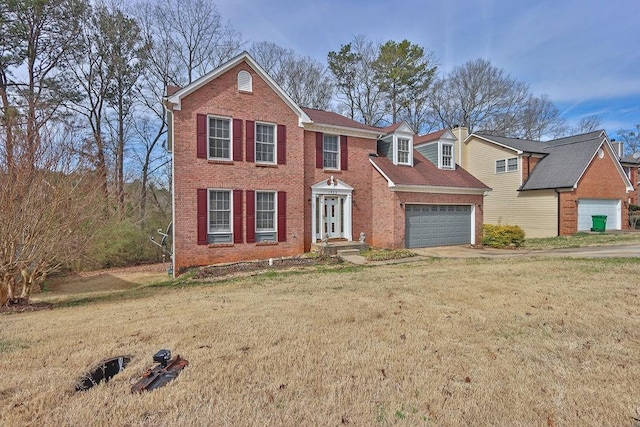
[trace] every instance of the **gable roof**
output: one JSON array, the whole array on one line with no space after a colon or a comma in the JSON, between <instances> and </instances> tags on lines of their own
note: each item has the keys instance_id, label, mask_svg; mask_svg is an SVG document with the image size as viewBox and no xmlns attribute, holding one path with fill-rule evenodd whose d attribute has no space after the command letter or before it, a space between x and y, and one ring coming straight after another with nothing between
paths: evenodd
<instances>
[{"instance_id":1,"label":"gable roof","mask_svg":"<svg viewBox=\"0 0 640 427\"><path fill-rule=\"evenodd\" d=\"M491 189L462 168L458 167L454 170L443 170L439 169L418 152L414 150L413 167L394 165L392 161L386 157L369 157L371 164L387 179L389 187L398 191L413 191L438 192L439 188L441 192L466 193L482 193Z\"/></svg>"},{"instance_id":2,"label":"gable roof","mask_svg":"<svg viewBox=\"0 0 640 427\"><path fill-rule=\"evenodd\" d=\"M560 138L544 142L496 136L482 133L474 134L482 139L513 150L520 154L526 153L533 154L540 154L544 156L537 164L520 190L556 189L563 188L575 188L596 154L599 148L604 147L614 161L620 176L629 190L634 189L618 161L604 130L599 130L588 133Z\"/></svg>"},{"instance_id":3,"label":"gable roof","mask_svg":"<svg viewBox=\"0 0 640 427\"><path fill-rule=\"evenodd\" d=\"M267 84L285 103L298 117L300 124L311 121L307 115L293 100L267 73L249 54L245 51L184 87L176 91L165 98L165 106L174 110L181 110L181 100L210 82L221 75L232 69L242 62L246 62Z\"/></svg>"},{"instance_id":4,"label":"gable roof","mask_svg":"<svg viewBox=\"0 0 640 427\"><path fill-rule=\"evenodd\" d=\"M437 141L444 137L450 137L450 139L455 139L455 135L448 129L443 129L427 134L418 136L414 138L414 146L417 145Z\"/></svg>"}]
</instances>

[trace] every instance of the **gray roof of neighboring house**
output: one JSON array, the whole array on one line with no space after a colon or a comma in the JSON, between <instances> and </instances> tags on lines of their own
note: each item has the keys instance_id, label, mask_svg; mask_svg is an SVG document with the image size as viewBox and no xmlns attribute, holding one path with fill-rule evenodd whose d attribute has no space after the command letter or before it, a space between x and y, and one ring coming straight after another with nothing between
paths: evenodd
<instances>
[{"instance_id":1,"label":"gray roof of neighboring house","mask_svg":"<svg viewBox=\"0 0 640 427\"><path fill-rule=\"evenodd\" d=\"M545 143L538 141L528 140L516 138L510 138L492 135L487 133L477 133L477 135L498 143L498 144L509 147L515 150L520 151L531 153L538 153L545 154L549 152L545 150Z\"/></svg>"},{"instance_id":2,"label":"gray roof of neighboring house","mask_svg":"<svg viewBox=\"0 0 640 427\"><path fill-rule=\"evenodd\" d=\"M538 163L520 190L530 190L564 188L574 187L586 169L606 137L603 130L593 132L557 139L545 142L515 139L482 134L480 136L500 144L524 152L546 154Z\"/></svg>"}]
</instances>

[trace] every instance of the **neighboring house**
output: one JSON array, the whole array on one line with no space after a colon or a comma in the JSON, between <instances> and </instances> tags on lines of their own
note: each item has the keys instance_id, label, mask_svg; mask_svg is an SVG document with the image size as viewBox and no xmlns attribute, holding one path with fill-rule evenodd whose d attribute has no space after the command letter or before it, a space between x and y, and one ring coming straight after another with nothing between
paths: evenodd
<instances>
[{"instance_id":1,"label":"neighboring house","mask_svg":"<svg viewBox=\"0 0 640 427\"><path fill-rule=\"evenodd\" d=\"M543 142L501 137L478 133L462 138L462 165L470 172L492 188L492 192L485 198L484 211L484 221L488 224L515 224L524 229L527 237L547 237L571 234L592 229L592 215L607 215L606 229L617 230L629 228L628 205L637 203L637 192L634 185L637 181L637 167L634 172L624 169L604 130L589 133Z\"/></svg>"},{"instance_id":2,"label":"neighboring house","mask_svg":"<svg viewBox=\"0 0 640 427\"><path fill-rule=\"evenodd\" d=\"M169 145L173 155L173 217L174 273L190 266L295 255L308 251L312 244L326 240L357 241L363 232L369 245L390 248L466 243L480 244L481 236L483 194L490 189L459 167L444 168L430 162L414 149L414 133L404 122L385 128L368 126L334 113L299 107L246 52L183 88L169 88L165 103L169 124Z\"/></svg>"}]
</instances>

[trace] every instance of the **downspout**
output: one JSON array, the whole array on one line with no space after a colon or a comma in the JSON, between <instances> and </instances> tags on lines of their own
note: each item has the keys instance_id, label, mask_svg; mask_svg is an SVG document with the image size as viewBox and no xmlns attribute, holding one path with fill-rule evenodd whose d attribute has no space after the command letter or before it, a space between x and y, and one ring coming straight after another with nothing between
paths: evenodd
<instances>
[{"instance_id":1,"label":"downspout","mask_svg":"<svg viewBox=\"0 0 640 427\"><path fill-rule=\"evenodd\" d=\"M561 224L561 209L560 192L556 188L555 191L557 195L557 236L560 236Z\"/></svg>"}]
</instances>

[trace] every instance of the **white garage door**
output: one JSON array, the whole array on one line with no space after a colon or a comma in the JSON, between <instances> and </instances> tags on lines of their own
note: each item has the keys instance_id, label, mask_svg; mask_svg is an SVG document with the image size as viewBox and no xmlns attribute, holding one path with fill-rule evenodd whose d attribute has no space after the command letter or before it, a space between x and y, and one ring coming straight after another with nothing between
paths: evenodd
<instances>
[{"instance_id":1,"label":"white garage door","mask_svg":"<svg viewBox=\"0 0 640 427\"><path fill-rule=\"evenodd\" d=\"M621 200L601 199L579 199L578 204L578 231L589 231L592 227L592 215L607 215L606 228L608 230L621 230Z\"/></svg>"},{"instance_id":2,"label":"white garage door","mask_svg":"<svg viewBox=\"0 0 640 427\"><path fill-rule=\"evenodd\" d=\"M452 245L467 244L471 242L471 206L466 205L405 205L405 225L406 247L411 248Z\"/></svg>"}]
</instances>

